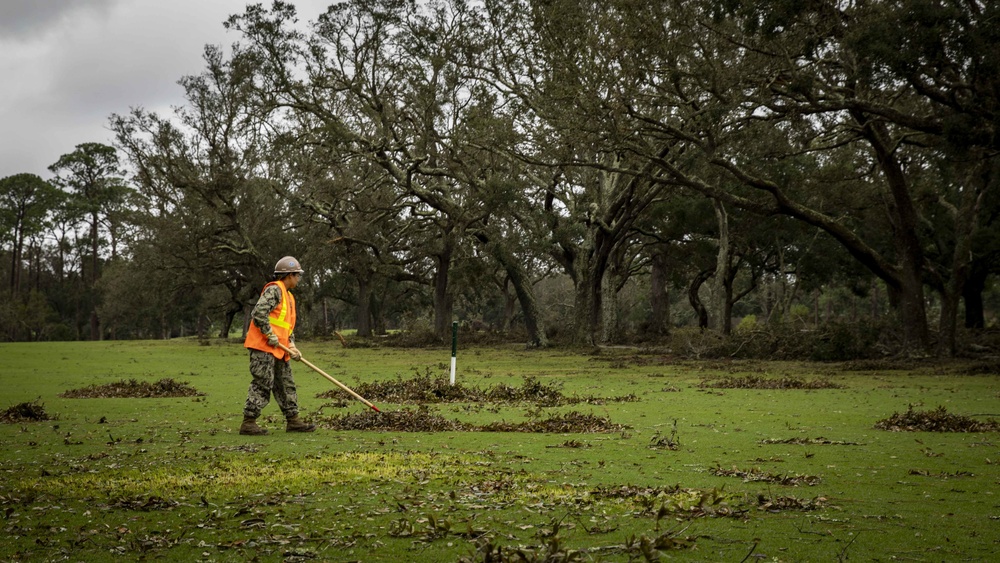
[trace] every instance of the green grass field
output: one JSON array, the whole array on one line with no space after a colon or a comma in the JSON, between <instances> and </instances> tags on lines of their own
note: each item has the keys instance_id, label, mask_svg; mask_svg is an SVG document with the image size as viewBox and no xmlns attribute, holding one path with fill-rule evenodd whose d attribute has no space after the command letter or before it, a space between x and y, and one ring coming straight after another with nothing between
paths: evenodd
<instances>
[{"instance_id":1,"label":"green grass field","mask_svg":"<svg viewBox=\"0 0 1000 563\"><path fill-rule=\"evenodd\" d=\"M181 341L0 344L0 411L34 401L53 419L0 424L3 521L0 561L109 561L122 559L197 561L841 561L988 561L1000 550L1000 435L996 432L895 432L875 429L876 422L897 413L937 409L983 421L1000 418L1000 376L958 363L917 363L902 371L888 365L689 361L624 349L592 354L564 350L528 351L516 346L458 350L458 379L465 386L521 385L530 377L571 397L610 398L635 395L634 402L602 401L547 407L529 403L436 403L425 406L434 414L473 425L534 420L570 413L590 414L627 427L621 431L580 433L362 431L322 429L312 434L289 434L273 401L260 420L272 433L250 438L237 433L249 378L246 352L236 343ZM335 342L301 342L304 357L349 386L425 375L447 377L450 350L346 348ZM62 392L124 380L154 382L167 378L189 384L204 395L179 398L61 398ZM316 397L334 386L298 362L294 367L304 417L321 423L339 415L370 412L363 404ZM789 378L835 384L840 388L770 389L704 387L703 382L751 376L764 379ZM385 413L416 411L417 405L375 402Z\"/></svg>"}]
</instances>

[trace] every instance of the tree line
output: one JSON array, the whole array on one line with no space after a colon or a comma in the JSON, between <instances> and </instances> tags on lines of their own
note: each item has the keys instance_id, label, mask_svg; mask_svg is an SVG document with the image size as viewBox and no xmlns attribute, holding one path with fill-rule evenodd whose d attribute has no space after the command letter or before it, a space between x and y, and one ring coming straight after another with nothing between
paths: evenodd
<instances>
[{"instance_id":1,"label":"tree line","mask_svg":"<svg viewBox=\"0 0 1000 563\"><path fill-rule=\"evenodd\" d=\"M292 4L251 5L224 24L241 35L230 49L207 45L201 73L179 79L187 102L167 116L137 108L109 117L115 146L84 143L52 165L53 181L25 173L2 179L5 265L10 283L2 310L7 339L140 338L235 332L279 257L293 253L305 266L303 331L321 334L347 326L366 336L404 327L445 338L454 319L522 337L535 347L554 339L587 345L665 338L675 326L696 326L728 337L742 318L774 323L796 317L813 326L880 316L903 350L955 354L960 328L985 329L994 319L1000 249L997 128L1000 123L1000 6L980 0L857 1L667 0L661 2L550 0L347 0L303 23Z\"/></svg>"}]
</instances>

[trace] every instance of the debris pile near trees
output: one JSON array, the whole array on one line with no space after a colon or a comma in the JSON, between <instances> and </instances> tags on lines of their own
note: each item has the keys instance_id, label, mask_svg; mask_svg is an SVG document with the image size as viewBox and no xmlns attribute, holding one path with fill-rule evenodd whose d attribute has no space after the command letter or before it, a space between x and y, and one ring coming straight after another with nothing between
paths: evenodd
<instances>
[{"instance_id":1,"label":"debris pile near trees","mask_svg":"<svg viewBox=\"0 0 1000 563\"><path fill-rule=\"evenodd\" d=\"M546 419L540 419L517 423L502 421L490 423L482 426L447 419L425 407L414 409L405 409L397 411L364 412L324 417L312 417L311 421L324 428L338 430L425 432L459 431L466 432L514 432L537 433L611 433L624 431L628 426L613 423L606 418L588 414L572 412L552 416Z\"/></svg>"},{"instance_id":2,"label":"debris pile near trees","mask_svg":"<svg viewBox=\"0 0 1000 563\"><path fill-rule=\"evenodd\" d=\"M25 422L32 422L54 420L46 412L42 403L36 399L35 401L19 403L8 408L0 413L0 422L10 424Z\"/></svg>"},{"instance_id":3,"label":"debris pile near trees","mask_svg":"<svg viewBox=\"0 0 1000 563\"><path fill-rule=\"evenodd\" d=\"M839 389L844 387L831 381L820 379L809 381L792 377L770 378L754 375L750 375L742 377L726 377L706 380L698 385L702 388L751 389Z\"/></svg>"},{"instance_id":4,"label":"debris pile near trees","mask_svg":"<svg viewBox=\"0 0 1000 563\"><path fill-rule=\"evenodd\" d=\"M127 381L123 380L106 384L95 384L79 389L63 392L59 396L65 398L153 398L186 397L200 396L204 395L186 382L179 382L167 377L155 382L140 382L133 378Z\"/></svg>"},{"instance_id":5,"label":"debris pile near trees","mask_svg":"<svg viewBox=\"0 0 1000 563\"><path fill-rule=\"evenodd\" d=\"M995 432L1000 431L1000 423L992 418L985 421L980 421L967 416L948 413L945 407L941 406L929 411L914 411L911 404L905 413L896 413L885 419L877 421L874 426L877 429L896 432L909 431L948 432Z\"/></svg>"},{"instance_id":6,"label":"debris pile near trees","mask_svg":"<svg viewBox=\"0 0 1000 563\"><path fill-rule=\"evenodd\" d=\"M603 405L609 403L632 402L640 400L633 394L616 397L564 396L557 385L543 383L533 377L526 377L519 388L502 383L483 389L458 382L452 385L447 377L434 377L426 374L415 378L362 383L353 387L357 393L373 401L400 404L423 404L463 402L508 404L531 403L545 407L584 404ZM335 388L317 395L321 398L341 398L345 395Z\"/></svg>"}]
</instances>

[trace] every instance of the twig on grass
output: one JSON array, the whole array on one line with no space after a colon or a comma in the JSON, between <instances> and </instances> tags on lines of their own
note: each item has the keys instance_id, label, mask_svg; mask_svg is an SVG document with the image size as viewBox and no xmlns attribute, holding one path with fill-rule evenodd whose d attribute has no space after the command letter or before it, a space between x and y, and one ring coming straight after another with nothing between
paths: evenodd
<instances>
[{"instance_id":1,"label":"twig on grass","mask_svg":"<svg viewBox=\"0 0 1000 563\"><path fill-rule=\"evenodd\" d=\"M755 542L751 549L747 554L740 562L740 563L744 563L752 556L759 544Z\"/></svg>"},{"instance_id":2,"label":"twig on grass","mask_svg":"<svg viewBox=\"0 0 1000 563\"><path fill-rule=\"evenodd\" d=\"M846 556L846 552L857 539L860 535L860 531L854 535L854 536L851 540L841 551L838 555L838 561L841 562L846 561L847 557Z\"/></svg>"}]
</instances>

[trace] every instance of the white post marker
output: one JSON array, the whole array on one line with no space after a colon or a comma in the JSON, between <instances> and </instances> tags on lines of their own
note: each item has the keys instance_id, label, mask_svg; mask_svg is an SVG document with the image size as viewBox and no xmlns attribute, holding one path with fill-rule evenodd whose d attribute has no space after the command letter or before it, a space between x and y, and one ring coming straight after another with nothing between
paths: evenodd
<instances>
[{"instance_id":1,"label":"white post marker","mask_svg":"<svg viewBox=\"0 0 1000 563\"><path fill-rule=\"evenodd\" d=\"M458 321L453 321L452 328L452 347L450 369L450 385L454 387L456 379L456 362L457 340Z\"/></svg>"}]
</instances>

